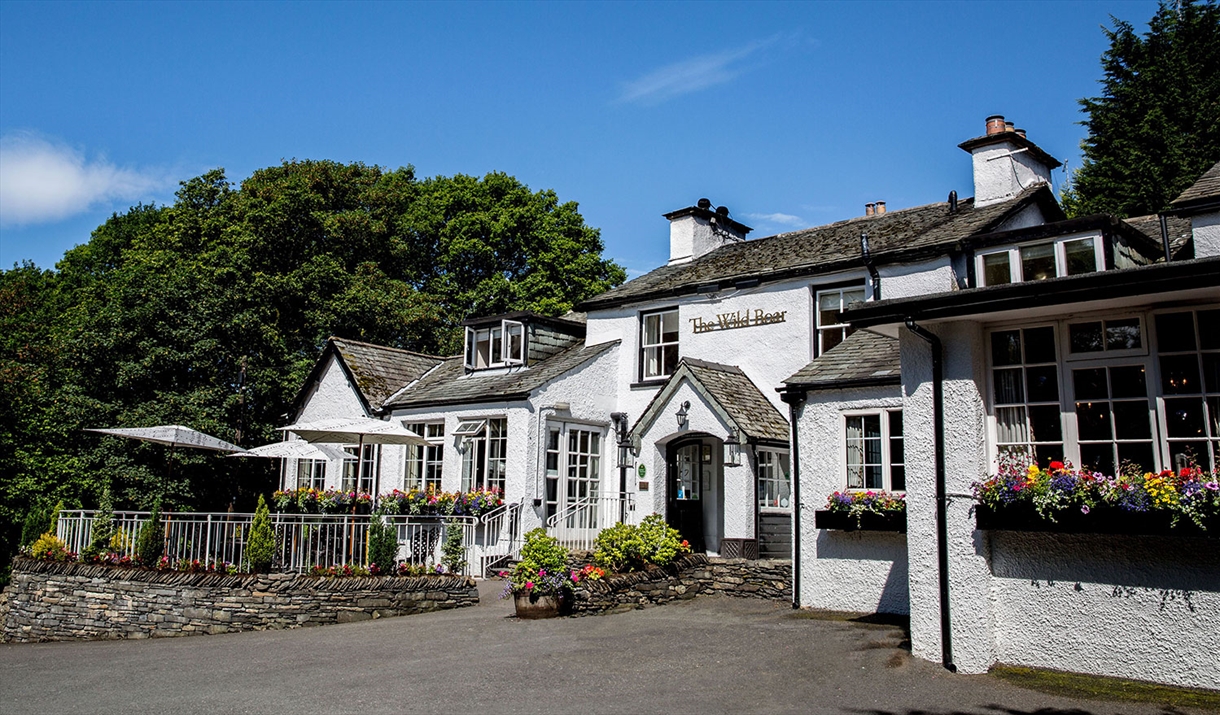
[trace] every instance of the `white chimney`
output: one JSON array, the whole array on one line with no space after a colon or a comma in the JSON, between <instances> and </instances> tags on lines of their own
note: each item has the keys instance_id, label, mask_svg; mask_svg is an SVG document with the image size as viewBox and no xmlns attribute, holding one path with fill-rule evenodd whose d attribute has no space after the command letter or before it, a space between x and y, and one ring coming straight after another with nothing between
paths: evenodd
<instances>
[{"instance_id":1,"label":"white chimney","mask_svg":"<svg viewBox=\"0 0 1220 715\"><path fill-rule=\"evenodd\" d=\"M681 209L664 215L670 222L670 265L689 262L727 244L746 240L746 236L752 229L730 218L728 209L722 206L713 209L710 200L704 198L699 200L696 206Z\"/></svg>"},{"instance_id":2,"label":"white chimney","mask_svg":"<svg viewBox=\"0 0 1220 715\"><path fill-rule=\"evenodd\" d=\"M1002 115L987 117L985 134L962 143L958 146L971 154L973 159L974 193L974 206L979 207L1004 201L1037 184L1051 184L1051 170L1060 167L1062 163L1052 157L1027 138L1024 131L1015 129L1012 122L1006 122Z\"/></svg>"}]
</instances>

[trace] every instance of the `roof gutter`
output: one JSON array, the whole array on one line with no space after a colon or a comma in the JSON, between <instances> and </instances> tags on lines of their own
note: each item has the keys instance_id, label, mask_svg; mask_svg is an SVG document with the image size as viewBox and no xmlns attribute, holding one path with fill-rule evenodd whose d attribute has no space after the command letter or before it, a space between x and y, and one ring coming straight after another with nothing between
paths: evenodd
<instances>
[{"instance_id":1,"label":"roof gutter","mask_svg":"<svg viewBox=\"0 0 1220 715\"><path fill-rule=\"evenodd\" d=\"M947 524L947 492L945 470L944 445L943 349L939 336L916 324L913 318L906 317L905 326L915 335L928 343L931 350L932 365L935 469L938 567L942 660L942 666L951 672L956 672L952 651Z\"/></svg>"}]
</instances>

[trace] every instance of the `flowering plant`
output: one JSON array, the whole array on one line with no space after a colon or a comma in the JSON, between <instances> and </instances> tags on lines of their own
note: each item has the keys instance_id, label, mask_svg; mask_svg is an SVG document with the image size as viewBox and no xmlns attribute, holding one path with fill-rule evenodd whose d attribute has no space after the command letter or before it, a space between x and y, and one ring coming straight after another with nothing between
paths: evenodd
<instances>
[{"instance_id":1,"label":"flowering plant","mask_svg":"<svg viewBox=\"0 0 1220 715\"><path fill-rule=\"evenodd\" d=\"M405 492L397 489L381 496L381 503L386 512L405 515L471 516L479 517L504 504L500 489L477 489L467 492L443 492L430 485L424 490L413 488Z\"/></svg>"},{"instance_id":2,"label":"flowering plant","mask_svg":"<svg viewBox=\"0 0 1220 715\"><path fill-rule=\"evenodd\" d=\"M544 595L553 595L562 598L571 592L583 577L581 571L570 570L567 566L568 552L556 538L547 535L544 528L537 528L525 534L520 560L511 572L501 572L500 576L508 578L508 583L501 597L506 598L512 595L527 595L533 598Z\"/></svg>"},{"instance_id":3,"label":"flowering plant","mask_svg":"<svg viewBox=\"0 0 1220 715\"><path fill-rule=\"evenodd\" d=\"M65 542L50 532L42 534L29 548L28 555L33 558L46 561L63 562L71 562L76 560L77 555L67 549Z\"/></svg>"},{"instance_id":4,"label":"flowering plant","mask_svg":"<svg viewBox=\"0 0 1220 715\"><path fill-rule=\"evenodd\" d=\"M1207 522L1220 516L1220 484L1215 476L1193 466L1174 471L1147 472L1127 462L1117 477L1085 469L1077 470L1069 463L1053 461L1044 469L1035 464L1025 465L1020 456L1007 456L1001 459L997 475L973 485L976 502L997 511L1011 505L1029 504L1045 519L1056 522L1056 514L1069 509L1078 509L1085 514L1098 507L1109 507L1128 512L1168 512L1175 526L1183 516L1204 530Z\"/></svg>"},{"instance_id":5,"label":"flowering plant","mask_svg":"<svg viewBox=\"0 0 1220 715\"><path fill-rule=\"evenodd\" d=\"M906 509L905 495L881 491L867 490L869 491L837 491L828 497L827 510L832 512L846 514L855 519L859 527L865 513L881 515L905 513Z\"/></svg>"},{"instance_id":6,"label":"flowering plant","mask_svg":"<svg viewBox=\"0 0 1220 715\"><path fill-rule=\"evenodd\" d=\"M357 576L362 577L372 575L368 569L358 565L345 564L340 566L326 566L316 565L311 567L308 574L312 576L327 577L348 577Z\"/></svg>"},{"instance_id":7,"label":"flowering plant","mask_svg":"<svg viewBox=\"0 0 1220 715\"><path fill-rule=\"evenodd\" d=\"M275 511L282 513L325 514L340 514L351 513L366 514L372 511L372 495L363 492L328 489L324 491L310 488L274 491L272 501Z\"/></svg>"}]
</instances>

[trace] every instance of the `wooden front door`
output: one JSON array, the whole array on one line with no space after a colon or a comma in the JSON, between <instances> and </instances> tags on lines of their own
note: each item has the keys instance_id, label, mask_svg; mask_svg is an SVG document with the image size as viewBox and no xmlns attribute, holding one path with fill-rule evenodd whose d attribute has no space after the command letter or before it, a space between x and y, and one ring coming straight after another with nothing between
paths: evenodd
<instances>
[{"instance_id":1,"label":"wooden front door","mask_svg":"<svg viewBox=\"0 0 1220 715\"><path fill-rule=\"evenodd\" d=\"M680 445L671 445L668 450L668 485L667 522L680 533L682 538L688 541L693 552L705 552L703 514L703 496L706 472L712 466L705 463L703 442L688 442Z\"/></svg>"}]
</instances>

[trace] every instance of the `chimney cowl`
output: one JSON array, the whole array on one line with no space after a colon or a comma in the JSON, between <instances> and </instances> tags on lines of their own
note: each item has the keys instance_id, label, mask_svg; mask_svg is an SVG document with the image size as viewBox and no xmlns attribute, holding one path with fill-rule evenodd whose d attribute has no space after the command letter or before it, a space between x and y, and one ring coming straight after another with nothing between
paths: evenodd
<instances>
[{"instance_id":1,"label":"chimney cowl","mask_svg":"<svg viewBox=\"0 0 1220 715\"><path fill-rule=\"evenodd\" d=\"M886 201L876 201L876 209L875 211L876 215L881 215L886 213Z\"/></svg>"},{"instance_id":2,"label":"chimney cowl","mask_svg":"<svg viewBox=\"0 0 1220 715\"><path fill-rule=\"evenodd\" d=\"M986 130L985 134L988 136L1001 133L1005 131L1006 123L1003 115L993 115L986 118Z\"/></svg>"},{"instance_id":3,"label":"chimney cowl","mask_svg":"<svg viewBox=\"0 0 1220 715\"><path fill-rule=\"evenodd\" d=\"M865 216L873 216L875 213L875 204L871 202L865 203Z\"/></svg>"}]
</instances>

